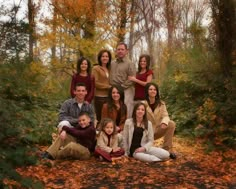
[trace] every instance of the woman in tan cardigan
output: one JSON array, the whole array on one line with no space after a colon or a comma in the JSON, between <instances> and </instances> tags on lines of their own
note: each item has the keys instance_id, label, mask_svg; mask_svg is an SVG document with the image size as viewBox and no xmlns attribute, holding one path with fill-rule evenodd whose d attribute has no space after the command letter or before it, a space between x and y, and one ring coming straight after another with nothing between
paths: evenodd
<instances>
[{"instance_id":1,"label":"woman in tan cardigan","mask_svg":"<svg viewBox=\"0 0 236 189\"><path fill-rule=\"evenodd\" d=\"M158 85L154 83L148 83L145 87L145 91L146 99L144 102L146 106L148 120L152 122L153 129L154 133L154 140L164 137L163 149L170 150L172 149L172 141L176 125L174 121L170 120L166 107L165 103L164 102L160 100Z\"/></svg>"},{"instance_id":2,"label":"woman in tan cardigan","mask_svg":"<svg viewBox=\"0 0 236 189\"><path fill-rule=\"evenodd\" d=\"M94 104L95 108L96 116L98 123L100 122L101 118L101 113L102 107L105 102L107 102L108 96L108 91L111 86L110 87L109 80L109 71L112 57L110 51L109 51L105 49L99 52L97 57L98 63L99 65L94 66L92 70L92 75L94 76L95 80L95 91Z\"/></svg>"}]
</instances>

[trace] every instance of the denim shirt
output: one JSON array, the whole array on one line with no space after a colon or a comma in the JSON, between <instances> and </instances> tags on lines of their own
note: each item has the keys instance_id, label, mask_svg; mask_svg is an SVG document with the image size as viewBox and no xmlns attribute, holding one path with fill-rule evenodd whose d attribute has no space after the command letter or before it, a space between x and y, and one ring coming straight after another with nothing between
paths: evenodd
<instances>
[{"instance_id":1,"label":"denim shirt","mask_svg":"<svg viewBox=\"0 0 236 189\"><path fill-rule=\"evenodd\" d=\"M78 124L78 119L79 113L83 111L88 112L89 116L90 117L92 122L94 122L94 110L92 105L91 104L83 103L81 108L79 107L77 102L75 98L73 98L65 101L62 105L59 111L59 119L58 117L59 122L64 120L69 121L72 126L77 126Z\"/></svg>"}]
</instances>

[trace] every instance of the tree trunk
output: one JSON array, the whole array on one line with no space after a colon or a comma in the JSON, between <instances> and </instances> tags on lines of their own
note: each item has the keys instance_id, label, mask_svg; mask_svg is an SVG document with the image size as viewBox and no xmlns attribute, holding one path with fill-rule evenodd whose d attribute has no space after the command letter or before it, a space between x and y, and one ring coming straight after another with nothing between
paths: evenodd
<instances>
[{"instance_id":1,"label":"tree trunk","mask_svg":"<svg viewBox=\"0 0 236 189\"><path fill-rule=\"evenodd\" d=\"M129 50L129 57L132 61L133 57L132 59L133 55L133 47L135 42L134 41L134 32L135 18L134 20L135 16L135 4L134 0L132 0L131 3L132 3L131 5L130 16L131 14L130 18L131 16L130 27L130 35Z\"/></svg>"},{"instance_id":2,"label":"tree trunk","mask_svg":"<svg viewBox=\"0 0 236 189\"><path fill-rule=\"evenodd\" d=\"M120 7L120 22L118 30L118 42L124 42L125 38L127 19L127 0L121 0Z\"/></svg>"},{"instance_id":3,"label":"tree trunk","mask_svg":"<svg viewBox=\"0 0 236 189\"><path fill-rule=\"evenodd\" d=\"M235 35L236 31L235 3L234 0L230 0L226 1L222 0L213 0L211 1L212 7L212 13L213 19L215 26L216 39L216 43L219 55L221 68L223 73L226 77L232 77L233 71L233 63L235 56L234 54L236 49L235 50L236 39Z\"/></svg>"},{"instance_id":4,"label":"tree trunk","mask_svg":"<svg viewBox=\"0 0 236 189\"><path fill-rule=\"evenodd\" d=\"M52 23L53 21L52 25L52 29L55 36L54 37L53 43L51 44L53 44L51 48L51 52L52 54L51 58L53 61L56 57L56 37L57 33L56 28L57 27L56 24L57 17L57 13L55 9L57 8L53 7L53 18ZM56 4L54 5L57 6L56 3L57 3L56 0L52 3Z\"/></svg>"},{"instance_id":5,"label":"tree trunk","mask_svg":"<svg viewBox=\"0 0 236 189\"><path fill-rule=\"evenodd\" d=\"M90 8L93 9L87 13L89 14L86 15L86 22L84 32L85 33L84 38L88 39L92 39L94 38L95 30L95 21L96 17L95 19L96 15L95 17L96 13L96 2L95 0L91 0L91 4Z\"/></svg>"},{"instance_id":6,"label":"tree trunk","mask_svg":"<svg viewBox=\"0 0 236 189\"><path fill-rule=\"evenodd\" d=\"M174 3L176 3L172 0L165 0L165 15L167 24L168 36L168 46L170 50L173 48L173 43L174 27Z\"/></svg>"},{"instance_id":7,"label":"tree trunk","mask_svg":"<svg viewBox=\"0 0 236 189\"><path fill-rule=\"evenodd\" d=\"M35 15L35 5L34 5L32 0L28 0L28 13L29 29L29 62L32 62L33 60L33 55L34 57L33 51L35 32L35 23L34 19Z\"/></svg>"}]
</instances>

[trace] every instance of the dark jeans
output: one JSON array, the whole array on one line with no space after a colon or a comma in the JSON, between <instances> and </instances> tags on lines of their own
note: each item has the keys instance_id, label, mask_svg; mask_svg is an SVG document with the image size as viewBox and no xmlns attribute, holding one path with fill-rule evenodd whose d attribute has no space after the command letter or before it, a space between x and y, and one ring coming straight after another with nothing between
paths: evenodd
<instances>
[{"instance_id":1,"label":"dark jeans","mask_svg":"<svg viewBox=\"0 0 236 189\"><path fill-rule=\"evenodd\" d=\"M98 123L99 123L101 119L101 115L103 104L107 102L108 97L101 97L95 96L94 100L94 104L95 108L96 116Z\"/></svg>"}]
</instances>

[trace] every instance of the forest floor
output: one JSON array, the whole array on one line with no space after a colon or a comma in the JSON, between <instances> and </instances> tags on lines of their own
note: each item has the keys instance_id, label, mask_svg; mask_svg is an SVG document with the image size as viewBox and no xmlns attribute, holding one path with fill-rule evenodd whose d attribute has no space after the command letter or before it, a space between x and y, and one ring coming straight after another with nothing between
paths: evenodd
<instances>
[{"instance_id":1,"label":"forest floor","mask_svg":"<svg viewBox=\"0 0 236 189\"><path fill-rule=\"evenodd\" d=\"M135 160L132 158L123 158L114 160L112 163L106 162L96 159L93 157L89 160L85 161L73 160L50 160L40 159L38 164L33 166L23 167L17 169L18 173L25 177L30 177L40 181L43 183L45 188L66 189L89 188L98 188L102 189L115 188L152 188L175 189L209 189L207 188L216 189L231 189L236 188L236 150L214 151L206 153L200 141L196 140L189 140L176 136L174 140L174 150L177 155L177 159L163 162L153 163L146 163ZM41 151L46 149L48 147L40 147ZM160 141L155 141L156 145Z\"/></svg>"}]
</instances>

